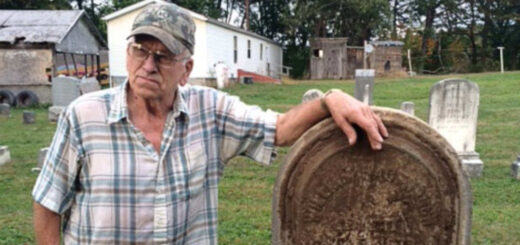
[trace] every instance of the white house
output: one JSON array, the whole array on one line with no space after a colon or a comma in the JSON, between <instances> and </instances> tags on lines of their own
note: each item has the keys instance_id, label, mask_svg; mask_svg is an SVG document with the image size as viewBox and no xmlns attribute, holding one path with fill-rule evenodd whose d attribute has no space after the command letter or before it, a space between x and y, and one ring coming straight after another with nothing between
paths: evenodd
<instances>
[{"instance_id":1,"label":"white house","mask_svg":"<svg viewBox=\"0 0 520 245\"><path fill-rule=\"evenodd\" d=\"M226 24L194 12L187 9L196 24L194 58L194 67L190 77L190 82L203 84L210 80L215 80L215 64L221 62L228 66L230 78L237 78L239 69L250 72L279 79L281 75L283 51L281 45L267 38L246 30ZM103 17L107 24L109 55L109 62L111 82L116 84L122 82L127 76L125 64L127 38L130 33L133 20L147 5L165 1L159 0L145 0Z\"/></svg>"}]
</instances>

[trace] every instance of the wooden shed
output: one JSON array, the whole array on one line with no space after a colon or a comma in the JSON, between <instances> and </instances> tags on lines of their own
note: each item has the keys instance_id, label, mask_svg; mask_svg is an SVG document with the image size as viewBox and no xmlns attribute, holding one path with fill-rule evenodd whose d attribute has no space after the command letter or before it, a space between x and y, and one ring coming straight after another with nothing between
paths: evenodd
<instances>
[{"instance_id":1,"label":"wooden shed","mask_svg":"<svg viewBox=\"0 0 520 245\"><path fill-rule=\"evenodd\" d=\"M25 95L29 94L36 95L40 103L51 103L52 98L51 91L51 77L57 75L57 59L64 60L68 69L83 64L85 74L94 74L93 70L99 71L99 55L101 50L106 49L107 46L103 38L92 22L82 10L0 10L0 78L0 100L8 100L7 96Z\"/></svg>"},{"instance_id":2,"label":"wooden shed","mask_svg":"<svg viewBox=\"0 0 520 245\"><path fill-rule=\"evenodd\" d=\"M401 72L402 56L402 49L403 43L398 41L376 41L369 43L373 48L369 53L365 53L365 48L361 46L347 46L348 38L317 38L311 39L310 76L311 79L346 79L354 77L356 69L374 69L377 75L395 74ZM364 59L366 59L366 67L364 67Z\"/></svg>"}]
</instances>

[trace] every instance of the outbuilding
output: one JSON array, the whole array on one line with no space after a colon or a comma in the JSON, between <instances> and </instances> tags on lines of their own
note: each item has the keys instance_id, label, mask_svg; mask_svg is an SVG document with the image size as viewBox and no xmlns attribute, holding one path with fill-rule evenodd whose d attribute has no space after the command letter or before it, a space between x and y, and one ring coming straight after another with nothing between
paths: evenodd
<instances>
[{"instance_id":1,"label":"outbuilding","mask_svg":"<svg viewBox=\"0 0 520 245\"><path fill-rule=\"evenodd\" d=\"M78 66L83 65L83 75L95 75L95 71L99 71L99 55L101 50L106 49L107 46L103 38L92 22L82 10L0 10L0 103L5 102L12 104L27 105L35 102L52 103L51 86L51 78L57 75L57 60L64 60L67 68L72 68L76 71L74 75L79 75Z\"/></svg>"},{"instance_id":2,"label":"outbuilding","mask_svg":"<svg viewBox=\"0 0 520 245\"><path fill-rule=\"evenodd\" d=\"M190 77L190 83L214 86L217 73L215 67L223 66L227 68L228 76L236 79L243 74L253 77L257 81L280 81L282 69L282 46L272 40L254 33L187 10L192 17L196 25L194 56L194 67ZM145 0L129 6L103 17L107 24L110 76L112 84L118 84L124 81L127 76L125 62L126 54L127 38L131 31L133 20L147 5L155 3L163 3L163 0Z\"/></svg>"}]
</instances>

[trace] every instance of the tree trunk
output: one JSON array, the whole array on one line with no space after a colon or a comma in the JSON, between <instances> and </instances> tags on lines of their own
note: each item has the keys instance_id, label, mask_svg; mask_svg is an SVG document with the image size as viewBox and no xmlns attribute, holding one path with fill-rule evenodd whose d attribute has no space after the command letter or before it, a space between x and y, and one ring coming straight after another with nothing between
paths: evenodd
<instances>
[{"instance_id":1,"label":"tree trunk","mask_svg":"<svg viewBox=\"0 0 520 245\"><path fill-rule=\"evenodd\" d=\"M435 17L436 11L436 7L427 10L426 15L425 26L422 37L421 48L421 55L418 63L418 67L417 68L418 72L422 73L425 64L427 47L427 41L432 38L433 34L433 25Z\"/></svg>"}]
</instances>

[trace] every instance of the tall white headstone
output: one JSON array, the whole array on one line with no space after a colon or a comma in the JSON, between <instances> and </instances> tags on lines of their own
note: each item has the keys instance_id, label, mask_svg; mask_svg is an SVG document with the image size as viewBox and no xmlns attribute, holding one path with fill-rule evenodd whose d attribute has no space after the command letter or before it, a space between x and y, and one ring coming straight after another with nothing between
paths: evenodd
<instances>
[{"instance_id":1,"label":"tall white headstone","mask_svg":"<svg viewBox=\"0 0 520 245\"><path fill-rule=\"evenodd\" d=\"M363 102L368 102L369 105L373 105L373 91L375 74L375 70L371 69L356 69L355 74L355 86L354 97Z\"/></svg>"},{"instance_id":2,"label":"tall white headstone","mask_svg":"<svg viewBox=\"0 0 520 245\"><path fill-rule=\"evenodd\" d=\"M479 103L479 88L477 84L463 79L446 79L436 83L430 90L429 115L428 120L430 126L438 131L441 135L445 137L457 152L462 162L463 167L470 177L480 177L483 169L483 162L480 160L479 155L475 150L477 123Z\"/></svg>"}]
</instances>

